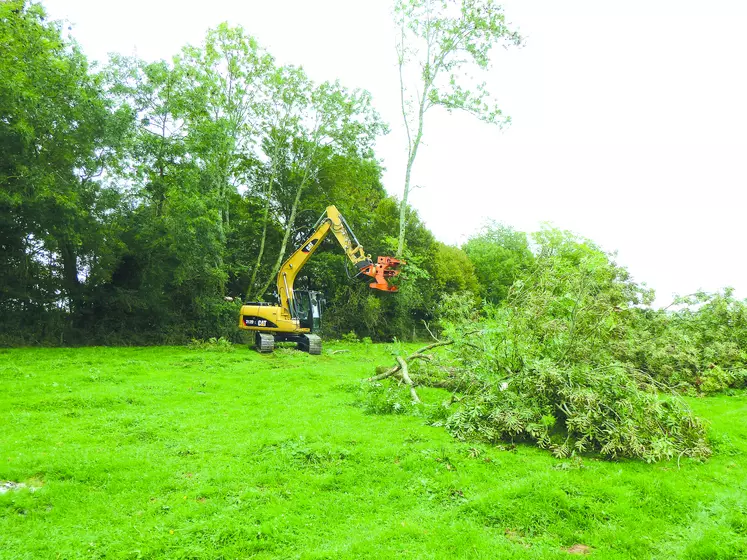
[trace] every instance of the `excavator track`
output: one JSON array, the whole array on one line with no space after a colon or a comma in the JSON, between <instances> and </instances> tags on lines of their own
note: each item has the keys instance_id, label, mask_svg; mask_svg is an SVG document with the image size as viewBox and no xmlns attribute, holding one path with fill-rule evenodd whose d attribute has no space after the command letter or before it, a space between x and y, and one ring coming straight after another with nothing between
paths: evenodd
<instances>
[{"instance_id":1,"label":"excavator track","mask_svg":"<svg viewBox=\"0 0 747 560\"><path fill-rule=\"evenodd\" d=\"M319 336L312 334L306 334L301 336L301 338L297 344L298 349L307 352L312 355L321 355L321 339Z\"/></svg>"},{"instance_id":2,"label":"excavator track","mask_svg":"<svg viewBox=\"0 0 747 560\"><path fill-rule=\"evenodd\" d=\"M263 353L271 353L274 349L274 336L271 334L257 332L255 336L255 348L258 352Z\"/></svg>"}]
</instances>

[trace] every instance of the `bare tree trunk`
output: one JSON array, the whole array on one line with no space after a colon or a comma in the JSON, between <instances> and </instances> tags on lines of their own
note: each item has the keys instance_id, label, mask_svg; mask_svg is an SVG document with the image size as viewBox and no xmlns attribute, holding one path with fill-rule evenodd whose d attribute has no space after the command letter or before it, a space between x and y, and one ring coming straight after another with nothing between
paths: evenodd
<instances>
[{"instance_id":1,"label":"bare tree trunk","mask_svg":"<svg viewBox=\"0 0 747 560\"><path fill-rule=\"evenodd\" d=\"M402 114L407 134L408 146L408 157L403 195L400 208L400 230L397 251L397 256L402 257L404 252L407 221L407 204L409 193L411 189L411 172L423 134L424 117L428 101L428 94L435 78L435 72L424 84L423 91L419 100L418 108L417 135L412 140L405 96L405 85L403 72L405 61L404 42L399 57L399 71ZM429 40L427 51L427 64L430 64L430 50L431 46ZM402 41L404 41L404 27L402 33Z\"/></svg>"},{"instance_id":2,"label":"bare tree trunk","mask_svg":"<svg viewBox=\"0 0 747 560\"><path fill-rule=\"evenodd\" d=\"M296 195L292 207L290 216L286 224L285 230L278 257L272 271L262 289L257 292L257 296L261 296L266 292L277 275L283 262L287 246L295 221L295 219L302 192L305 186L306 178L304 178L296 193Z\"/></svg>"},{"instance_id":3,"label":"bare tree trunk","mask_svg":"<svg viewBox=\"0 0 747 560\"><path fill-rule=\"evenodd\" d=\"M60 253L62 258L63 270L63 278L64 284L70 303L70 311L71 315L77 315L81 307L81 297L80 282L78 278L77 257L74 247L69 241L64 241L60 246Z\"/></svg>"},{"instance_id":4,"label":"bare tree trunk","mask_svg":"<svg viewBox=\"0 0 747 560\"><path fill-rule=\"evenodd\" d=\"M319 128L318 127L313 139L313 147L306 161L306 166L291 209L291 213L286 225L282 242L277 260L262 289L255 293L259 297L263 296L269 288L279 271L284 259L287 246L294 225L298 207L302 193L313 173L311 168L315 161L316 149L317 148Z\"/></svg>"},{"instance_id":5,"label":"bare tree trunk","mask_svg":"<svg viewBox=\"0 0 747 560\"><path fill-rule=\"evenodd\" d=\"M259 250L256 261L247 290L247 299L251 299L262 294L255 294L253 290L257 276L265 250L269 216L269 212L274 183L276 178L277 170L277 164L278 150L274 149L270 178L268 184L263 215L263 226Z\"/></svg>"},{"instance_id":6,"label":"bare tree trunk","mask_svg":"<svg viewBox=\"0 0 747 560\"><path fill-rule=\"evenodd\" d=\"M271 191L271 187L268 187L267 197L263 214L263 228L260 241L259 251L257 257L248 286L246 295L249 300L254 299L254 287L265 249L268 223L269 217L269 211Z\"/></svg>"},{"instance_id":7,"label":"bare tree trunk","mask_svg":"<svg viewBox=\"0 0 747 560\"><path fill-rule=\"evenodd\" d=\"M422 139L425 104L426 100L423 99L419 110L418 131L411 148L407 165L403 195L400 207L400 229L397 252L397 257L402 257L405 246L405 238L407 223L407 206L408 196L411 189L411 171Z\"/></svg>"},{"instance_id":8,"label":"bare tree trunk","mask_svg":"<svg viewBox=\"0 0 747 560\"><path fill-rule=\"evenodd\" d=\"M408 197L410 186L411 172L413 160L409 157L407 165L403 195L400 206L400 213L399 218L400 228L398 241L397 254L398 257L403 257L407 219L406 213Z\"/></svg>"}]
</instances>

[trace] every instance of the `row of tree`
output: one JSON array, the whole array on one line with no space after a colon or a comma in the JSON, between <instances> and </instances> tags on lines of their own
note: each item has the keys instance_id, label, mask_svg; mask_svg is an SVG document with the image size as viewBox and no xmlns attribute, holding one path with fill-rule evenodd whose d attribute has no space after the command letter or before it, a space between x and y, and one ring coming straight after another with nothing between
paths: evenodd
<instances>
[{"instance_id":1,"label":"row of tree","mask_svg":"<svg viewBox=\"0 0 747 560\"><path fill-rule=\"evenodd\" d=\"M0 248L0 336L4 343L161 343L213 336L237 337L237 305L224 299L269 299L280 264L307 233L327 205L336 203L373 255L395 252L400 223L401 203L387 195L381 184L381 167L372 149L375 138L387 131L366 91L351 90L336 82L314 83L300 67L279 65L245 30L224 25L209 30L201 46L186 46L170 61L151 62L115 55L104 68L91 68L83 53L57 22L48 21L41 5L15 0L0 4ZM330 311L327 326L334 335L350 331L377 338L408 337L431 315L442 292L474 287L473 274L460 250L437 243L408 206L406 256L411 263L398 298L379 297L348 278L344 257L334 252L320 252L299 281L326 292Z\"/></svg>"}]
</instances>

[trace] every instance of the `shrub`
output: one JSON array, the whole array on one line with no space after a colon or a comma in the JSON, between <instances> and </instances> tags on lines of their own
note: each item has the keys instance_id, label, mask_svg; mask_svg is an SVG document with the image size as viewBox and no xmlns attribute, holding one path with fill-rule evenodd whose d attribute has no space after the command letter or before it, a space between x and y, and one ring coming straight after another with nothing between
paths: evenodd
<instances>
[{"instance_id":1,"label":"shrub","mask_svg":"<svg viewBox=\"0 0 747 560\"><path fill-rule=\"evenodd\" d=\"M364 411L369 414L401 414L407 412L412 406L409 401L408 395L400 389L380 383L373 383L368 385L364 386L363 393L361 400Z\"/></svg>"},{"instance_id":2,"label":"shrub","mask_svg":"<svg viewBox=\"0 0 747 560\"><path fill-rule=\"evenodd\" d=\"M342 335L341 339L343 342L352 343L356 343L360 342L360 340L355 332L351 331L347 333Z\"/></svg>"},{"instance_id":3,"label":"shrub","mask_svg":"<svg viewBox=\"0 0 747 560\"><path fill-rule=\"evenodd\" d=\"M188 346L194 349L222 352L231 352L235 350L233 343L224 337L216 338L217 337L212 337L207 340L192 339Z\"/></svg>"},{"instance_id":4,"label":"shrub","mask_svg":"<svg viewBox=\"0 0 747 560\"><path fill-rule=\"evenodd\" d=\"M699 293L676 299L672 306L679 306L674 310L638 310L625 345L621 346L618 356L672 387L688 387L703 393L710 393L730 388L745 387L744 371L747 367L747 302L735 299L731 288L715 293Z\"/></svg>"}]
</instances>

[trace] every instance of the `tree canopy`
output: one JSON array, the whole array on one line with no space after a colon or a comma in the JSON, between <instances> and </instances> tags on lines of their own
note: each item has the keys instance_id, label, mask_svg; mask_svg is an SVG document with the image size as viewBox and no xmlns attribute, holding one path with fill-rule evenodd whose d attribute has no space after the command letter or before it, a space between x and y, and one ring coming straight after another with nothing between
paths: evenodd
<instances>
[{"instance_id":1,"label":"tree canopy","mask_svg":"<svg viewBox=\"0 0 747 560\"><path fill-rule=\"evenodd\" d=\"M373 151L374 140L387 131L366 91L349 89L337 81L314 83L299 66L281 65L242 28L222 24L208 31L200 45L185 45L171 60L149 61L114 54L104 69L92 70L77 45L62 34L61 24L49 21L40 5L18 0L0 5L0 140L5 149L0 171L0 239L2 243L2 340L11 343L159 343L220 336L238 340L237 305L243 298L272 299L275 276L286 255L301 241L327 205L337 204L372 255L390 252L386 239L397 235L398 205L381 186L381 167ZM344 256L332 250L318 255L298 281L325 290L330 306L326 323L333 334L354 331L377 338L408 337L431 315L438 295L428 286L438 276L433 237L413 213L409 248L423 264L423 272L403 275L403 298L385 300L347 277Z\"/></svg>"},{"instance_id":2,"label":"tree canopy","mask_svg":"<svg viewBox=\"0 0 747 560\"><path fill-rule=\"evenodd\" d=\"M506 22L503 8L493 0L395 0L394 17L397 28L396 52L399 72L400 102L407 143L407 159L402 198L400 204L400 222L397 255L403 255L408 221L408 199L411 189L412 170L425 132L426 115L434 108L440 107L449 111L463 111L486 123L502 125L510 121L503 113L483 82L477 76L489 68L491 51L495 46L521 45L522 38L518 31L511 29Z\"/></svg>"}]
</instances>

